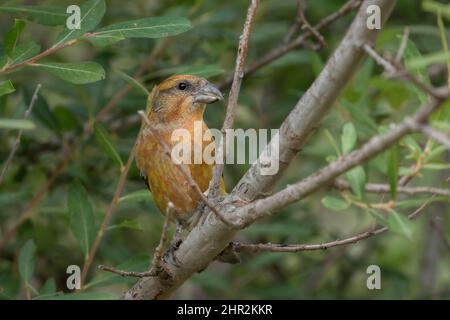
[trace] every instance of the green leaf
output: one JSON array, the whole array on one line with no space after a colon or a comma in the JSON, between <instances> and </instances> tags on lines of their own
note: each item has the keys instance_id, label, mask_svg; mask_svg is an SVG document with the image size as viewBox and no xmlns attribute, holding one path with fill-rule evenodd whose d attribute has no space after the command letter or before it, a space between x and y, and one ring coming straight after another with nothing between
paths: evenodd
<instances>
[{"instance_id":1,"label":"green leaf","mask_svg":"<svg viewBox=\"0 0 450 320\"><path fill-rule=\"evenodd\" d=\"M147 202L152 201L152 195L147 188L142 190L136 191L121 197L119 199L118 203L126 203L143 202Z\"/></svg>"},{"instance_id":2,"label":"green leaf","mask_svg":"<svg viewBox=\"0 0 450 320\"><path fill-rule=\"evenodd\" d=\"M179 34L191 29L191 25L188 19L176 17L154 17L148 18L123 22L110 25L94 32L94 36L109 34L115 34L120 33L125 38L160 38Z\"/></svg>"},{"instance_id":3,"label":"green leaf","mask_svg":"<svg viewBox=\"0 0 450 320\"><path fill-rule=\"evenodd\" d=\"M105 47L114 44L126 38L119 32L112 33L98 34L92 34L86 37L87 40L97 47Z\"/></svg>"},{"instance_id":4,"label":"green leaf","mask_svg":"<svg viewBox=\"0 0 450 320\"><path fill-rule=\"evenodd\" d=\"M388 220L381 214L375 210L373 209L366 209L366 211L370 213L376 220L378 223L382 225L387 227L388 225Z\"/></svg>"},{"instance_id":5,"label":"green leaf","mask_svg":"<svg viewBox=\"0 0 450 320\"><path fill-rule=\"evenodd\" d=\"M35 125L32 121L25 119L4 119L0 118L0 128L5 129L13 129L26 130L30 130L35 129Z\"/></svg>"},{"instance_id":6,"label":"green leaf","mask_svg":"<svg viewBox=\"0 0 450 320\"><path fill-rule=\"evenodd\" d=\"M333 147L335 151L337 156L341 156L341 152L339 148L338 144L334 137L327 128L326 130L325 128L324 132L330 143Z\"/></svg>"},{"instance_id":7,"label":"green leaf","mask_svg":"<svg viewBox=\"0 0 450 320\"><path fill-rule=\"evenodd\" d=\"M94 214L92 206L88 198L86 191L80 182L76 181L70 185L68 192L68 205L70 224L71 229L75 237L78 241L81 249L86 259L90 247L93 241L96 232Z\"/></svg>"},{"instance_id":8,"label":"green leaf","mask_svg":"<svg viewBox=\"0 0 450 320\"><path fill-rule=\"evenodd\" d=\"M120 76L120 77L133 87L136 91L136 92L140 93L145 96L148 96L149 94L148 90L145 88L146 87L132 77L121 71L117 70L116 71Z\"/></svg>"},{"instance_id":9,"label":"green leaf","mask_svg":"<svg viewBox=\"0 0 450 320\"><path fill-rule=\"evenodd\" d=\"M29 284L33 275L34 267L34 261L36 250L36 246L33 240L29 239L21 249L19 255L19 273L22 279L27 286Z\"/></svg>"},{"instance_id":10,"label":"green leaf","mask_svg":"<svg viewBox=\"0 0 450 320\"><path fill-rule=\"evenodd\" d=\"M331 196L327 196L322 199L322 203L327 209L338 211L347 209L350 205L348 202L340 198L335 197Z\"/></svg>"},{"instance_id":11,"label":"green leaf","mask_svg":"<svg viewBox=\"0 0 450 320\"><path fill-rule=\"evenodd\" d=\"M84 84L94 82L101 80L105 78L105 72L102 66L97 63L93 62L80 62L78 63L42 63L34 64L32 65L43 69L51 74L56 76L66 81L76 84Z\"/></svg>"},{"instance_id":12,"label":"green leaf","mask_svg":"<svg viewBox=\"0 0 450 320\"><path fill-rule=\"evenodd\" d=\"M341 138L341 144L343 152L343 154L347 154L351 151L352 151L356 143L357 139L357 135L356 130L353 124L351 123L346 123L343 128L343 130Z\"/></svg>"},{"instance_id":13,"label":"green leaf","mask_svg":"<svg viewBox=\"0 0 450 320\"><path fill-rule=\"evenodd\" d=\"M123 166L123 162L114 145L111 137L104 127L101 124L95 123L94 126L96 141L99 146L111 159L119 164L122 169Z\"/></svg>"},{"instance_id":14,"label":"green leaf","mask_svg":"<svg viewBox=\"0 0 450 320\"><path fill-rule=\"evenodd\" d=\"M411 240L412 238L412 225L413 225L412 221L403 215L400 214L393 210L390 210L390 211L388 219L388 226L392 231L405 236L406 237Z\"/></svg>"},{"instance_id":15,"label":"green leaf","mask_svg":"<svg viewBox=\"0 0 450 320\"><path fill-rule=\"evenodd\" d=\"M347 179L348 179L353 191L358 198L360 199L363 197L366 180L366 175L364 170L362 166L357 166L346 173L346 175Z\"/></svg>"},{"instance_id":16,"label":"green leaf","mask_svg":"<svg viewBox=\"0 0 450 320\"><path fill-rule=\"evenodd\" d=\"M56 283L54 278L49 278L43 285L39 291L39 294L42 295L47 295L56 293Z\"/></svg>"},{"instance_id":17,"label":"green leaf","mask_svg":"<svg viewBox=\"0 0 450 320\"><path fill-rule=\"evenodd\" d=\"M450 52L442 51L441 52L437 52L426 55L421 56L416 58L410 59L407 65L408 69L413 69L417 68L417 69L426 67L431 64L440 63L447 63L450 59Z\"/></svg>"},{"instance_id":18,"label":"green leaf","mask_svg":"<svg viewBox=\"0 0 450 320\"><path fill-rule=\"evenodd\" d=\"M36 55L40 52L40 46L34 42L28 42L17 46L15 51L14 54L11 59L10 64L13 65L20 63Z\"/></svg>"},{"instance_id":19,"label":"green leaf","mask_svg":"<svg viewBox=\"0 0 450 320\"><path fill-rule=\"evenodd\" d=\"M105 14L106 9L105 0L89 0L80 6L81 15L80 13L80 22L79 29L69 29L65 25L65 29L59 34L53 47L55 47L64 43L71 40L80 38L86 33L93 30L100 22Z\"/></svg>"},{"instance_id":20,"label":"green leaf","mask_svg":"<svg viewBox=\"0 0 450 320\"><path fill-rule=\"evenodd\" d=\"M397 194L398 175L399 171L399 149L398 144L396 144L389 150L388 157L388 173L390 188L391 196L393 200L396 200Z\"/></svg>"},{"instance_id":21,"label":"green leaf","mask_svg":"<svg viewBox=\"0 0 450 320\"><path fill-rule=\"evenodd\" d=\"M25 21L19 19L15 19L14 26L6 33L4 46L5 52L6 53L8 57L12 58L14 55L15 48L20 35L26 24Z\"/></svg>"},{"instance_id":22,"label":"green leaf","mask_svg":"<svg viewBox=\"0 0 450 320\"><path fill-rule=\"evenodd\" d=\"M66 7L60 6L0 6L0 12L5 12L10 13L19 14L23 16L29 20L34 21L40 24L52 26L65 24L68 15L66 12Z\"/></svg>"},{"instance_id":23,"label":"green leaf","mask_svg":"<svg viewBox=\"0 0 450 320\"><path fill-rule=\"evenodd\" d=\"M0 82L0 97L4 95L10 94L11 93L15 91L15 89L11 81L10 80L7 80Z\"/></svg>"},{"instance_id":24,"label":"green leaf","mask_svg":"<svg viewBox=\"0 0 450 320\"><path fill-rule=\"evenodd\" d=\"M124 220L118 224L112 225L106 228L106 230L111 230L119 228L124 228L137 230L142 231L143 229L139 221L134 220L130 220L126 219L127 220Z\"/></svg>"}]
</instances>

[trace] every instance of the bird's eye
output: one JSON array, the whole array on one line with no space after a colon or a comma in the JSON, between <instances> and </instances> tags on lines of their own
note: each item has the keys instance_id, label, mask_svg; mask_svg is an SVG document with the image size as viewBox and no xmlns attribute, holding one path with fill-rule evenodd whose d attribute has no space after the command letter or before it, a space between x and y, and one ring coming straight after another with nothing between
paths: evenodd
<instances>
[{"instance_id":1,"label":"bird's eye","mask_svg":"<svg viewBox=\"0 0 450 320\"><path fill-rule=\"evenodd\" d=\"M178 85L178 89L181 90L186 90L186 89L188 86L186 82L180 82Z\"/></svg>"}]
</instances>

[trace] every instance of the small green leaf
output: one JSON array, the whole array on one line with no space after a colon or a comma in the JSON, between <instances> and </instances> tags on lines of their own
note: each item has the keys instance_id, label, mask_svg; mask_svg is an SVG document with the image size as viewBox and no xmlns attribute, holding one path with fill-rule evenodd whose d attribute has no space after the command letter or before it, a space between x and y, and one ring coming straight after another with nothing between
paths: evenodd
<instances>
[{"instance_id":1,"label":"small green leaf","mask_svg":"<svg viewBox=\"0 0 450 320\"><path fill-rule=\"evenodd\" d=\"M42 63L34 64L32 65L43 69L51 74L56 76L66 81L76 84L84 84L94 82L101 80L105 78L105 72L102 66L97 63L93 62L80 62L78 63Z\"/></svg>"},{"instance_id":2,"label":"small green leaf","mask_svg":"<svg viewBox=\"0 0 450 320\"><path fill-rule=\"evenodd\" d=\"M26 130L30 130L35 129L35 125L32 121L25 119L4 119L0 118L0 128L5 129L13 129Z\"/></svg>"},{"instance_id":3,"label":"small green leaf","mask_svg":"<svg viewBox=\"0 0 450 320\"><path fill-rule=\"evenodd\" d=\"M69 29L65 25L65 29L59 34L53 47L58 46L68 41L82 37L85 33L90 31L94 29L100 22L105 14L106 9L105 0L89 0L79 7L81 12L80 17L80 22L79 29Z\"/></svg>"},{"instance_id":4,"label":"small green leaf","mask_svg":"<svg viewBox=\"0 0 450 320\"><path fill-rule=\"evenodd\" d=\"M191 29L191 25L188 19L176 17L155 17L151 18L146 18L118 23L102 28L94 32L94 36L109 34L115 34L119 33L126 38L158 38L176 35Z\"/></svg>"},{"instance_id":5,"label":"small green leaf","mask_svg":"<svg viewBox=\"0 0 450 320\"><path fill-rule=\"evenodd\" d=\"M152 196L148 189L144 189L142 190L136 191L126 195L119 198L119 203L126 203L141 202L145 202L152 201Z\"/></svg>"},{"instance_id":6,"label":"small green leaf","mask_svg":"<svg viewBox=\"0 0 450 320\"><path fill-rule=\"evenodd\" d=\"M343 130L341 138L341 144L343 152L343 154L347 154L351 151L352 151L356 143L357 139L357 135L356 130L353 124L351 123L346 123L343 128Z\"/></svg>"},{"instance_id":7,"label":"small green leaf","mask_svg":"<svg viewBox=\"0 0 450 320\"><path fill-rule=\"evenodd\" d=\"M337 156L341 156L341 152L339 148L338 144L334 137L327 128L326 130L325 128L324 132L330 143L333 147L335 151Z\"/></svg>"},{"instance_id":8,"label":"small green leaf","mask_svg":"<svg viewBox=\"0 0 450 320\"><path fill-rule=\"evenodd\" d=\"M123 162L114 145L111 137L104 127L100 124L96 123L94 126L96 141L97 143L100 147L111 159L119 164L122 169L123 166Z\"/></svg>"},{"instance_id":9,"label":"small green leaf","mask_svg":"<svg viewBox=\"0 0 450 320\"><path fill-rule=\"evenodd\" d=\"M140 93L145 96L148 96L149 94L148 90L145 88L146 87L132 77L121 71L117 70L116 71L120 76L120 77L133 87L138 93Z\"/></svg>"},{"instance_id":10,"label":"small green leaf","mask_svg":"<svg viewBox=\"0 0 450 320\"><path fill-rule=\"evenodd\" d=\"M19 272L22 279L27 286L29 284L33 275L34 267L34 261L36 250L36 246L33 240L29 239L21 249L19 255Z\"/></svg>"},{"instance_id":11,"label":"small green leaf","mask_svg":"<svg viewBox=\"0 0 450 320\"><path fill-rule=\"evenodd\" d=\"M331 196L327 196L322 199L322 203L327 209L338 211L347 209L350 205L348 202L340 198L335 197Z\"/></svg>"},{"instance_id":12,"label":"small green leaf","mask_svg":"<svg viewBox=\"0 0 450 320\"><path fill-rule=\"evenodd\" d=\"M10 80L7 80L0 82L0 97L4 95L10 94L11 93L15 91L15 89L11 81Z\"/></svg>"},{"instance_id":13,"label":"small green leaf","mask_svg":"<svg viewBox=\"0 0 450 320\"><path fill-rule=\"evenodd\" d=\"M388 226L388 222L387 218L386 218L381 214L375 210L373 209L367 209L366 211L370 213L377 221L380 224L384 226Z\"/></svg>"},{"instance_id":14,"label":"small green leaf","mask_svg":"<svg viewBox=\"0 0 450 320\"><path fill-rule=\"evenodd\" d=\"M364 170L362 166L357 166L346 173L346 175L347 179L348 179L353 191L360 200L363 196L366 182L366 175Z\"/></svg>"},{"instance_id":15,"label":"small green leaf","mask_svg":"<svg viewBox=\"0 0 450 320\"><path fill-rule=\"evenodd\" d=\"M403 215L400 214L393 210L390 210L389 216L388 219L388 225L391 231L404 235L404 236L411 240L412 238L412 225L413 225L412 221Z\"/></svg>"},{"instance_id":16,"label":"small green leaf","mask_svg":"<svg viewBox=\"0 0 450 320\"><path fill-rule=\"evenodd\" d=\"M38 54L40 50L40 46L34 42L27 42L16 47L14 54L11 59L10 64L13 65L20 63Z\"/></svg>"},{"instance_id":17,"label":"small green leaf","mask_svg":"<svg viewBox=\"0 0 450 320\"><path fill-rule=\"evenodd\" d=\"M34 21L40 24L52 26L65 24L68 15L66 12L66 7L62 6L0 6L0 12L5 12L10 13L19 14L23 16L29 20Z\"/></svg>"},{"instance_id":18,"label":"small green leaf","mask_svg":"<svg viewBox=\"0 0 450 320\"><path fill-rule=\"evenodd\" d=\"M71 229L75 237L78 241L85 258L87 257L89 250L95 236L96 229L93 209L88 197L85 188L77 181L70 185L68 192L68 205L70 224Z\"/></svg>"},{"instance_id":19,"label":"small green leaf","mask_svg":"<svg viewBox=\"0 0 450 320\"><path fill-rule=\"evenodd\" d=\"M15 48L20 35L26 24L25 21L19 19L15 19L14 26L6 33L4 47L5 45L5 53L6 53L8 57L12 58L14 55Z\"/></svg>"},{"instance_id":20,"label":"small green leaf","mask_svg":"<svg viewBox=\"0 0 450 320\"><path fill-rule=\"evenodd\" d=\"M87 36L86 39L94 45L94 46L103 48L104 47L111 45L125 39L125 38L119 31L115 33L95 34Z\"/></svg>"},{"instance_id":21,"label":"small green leaf","mask_svg":"<svg viewBox=\"0 0 450 320\"><path fill-rule=\"evenodd\" d=\"M111 230L119 228L124 228L137 230L142 231L143 229L139 221L134 220L130 220L126 219L127 220L124 220L118 224L112 225L106 228L106 230Z\"/></svg>"},{"instance_id":22,"label":"small green leaf","mask_svg":"<svg viewBox=\"0 0 450 320\"><path fill-rule=\"evenodd\" d=\"M39 291L39 294L42 295L47 295L56 293L56 283L54 278L49 278L43 285Z\"/></svg>"}]
</instances>

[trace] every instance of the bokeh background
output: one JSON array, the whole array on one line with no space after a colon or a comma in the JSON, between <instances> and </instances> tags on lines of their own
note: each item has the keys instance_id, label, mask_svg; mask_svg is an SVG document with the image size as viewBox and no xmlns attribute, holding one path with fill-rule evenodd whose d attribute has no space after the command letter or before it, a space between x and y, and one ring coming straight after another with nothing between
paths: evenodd
<instances>
[{"instance_id":1,"label":"bokeh background","mask_svg":"<svg viewBox=\"0 0 450 320\"><path fill-rule=\"evenodd\" d=\"M35 125L34 129L24 131L19 149L0 186L0 238L32 204L32 213L5 247L0 255L0 299L55 297L54 292L69 293L66 284L68 265L83 265L84 254L72 230L68 206L68 188L77 180L86 190L87 198L93 209L97 231L111 202L120 174L120 167L103 150L94 133L83 138L83 129L95 116L127 83L118 71L132 76L158 47L162 48L149 69L136 79L149 89L170 74L186 72L201 74L218 85L233 72L238 40L246 13L248 1L107 0L106 13L100 25L154 16L176 16L189 18L193 28L176 36L158 39L128 39L104 48L98 48L85 41L52 54L43 61L61 62L94 61L102 65L106 73L104 80L82 85L71 84L34 68L24 68L8 75L0 74L0 80L10 79L17 91L0 97L0 118L22 118L36 85L41 82L42 88L30 119ZM341 299L364 298L373 299L450 298L450 226L448 198L398 195L396 212L407 215L425 202L429 202L422 215L408 226L407 234L391 232L343 247L311 252L242 254L242 264L231 266L217 262L193 277L177 291L175 298L200 299L210 298L225 299ZM358 67L356 75L309 141L307 145L274 188L279 189L312 173L337 157L333 139L340 149L343 124L352 123L356 129L358 146L371 136L414 112L425 97L405 81L385 78L382 69L369 59ZM83 292L90 293L84 298L115 298L136 281L132 278L123 278L97 270L98 263L139 271L145 269L158 242L164 219L152 202L134 163L96 256ZM235 124L237 128L278 128L298 100L311 84L343 36L354 16L354 11L321 31L327 45L318 51L298 49L267 65L243 80ZM323 197L343 198L343 194L330 187L284 209L280 214L255 224L240 233L236 240L251 243L320 243L346 237L375 225L374 215L352 203L341 210L332 210ZM409 28L409 42L404 58L413 71L437 85L446 85L448 53L444 49L435 13L424 9L422 0L400 0L377 42L377 50L394 56L399 47L405 28ZM412 174L411 168L421 159L421 164L410 184L448 188L449 152L419 135L414 135L400 143L399 174ZM261 0L247 60L250 65L282 42L295 19L296 1ZM137 111L146 108L146 96L134 87L122 96L101 122L123 161L128 158L140 126ZM61 28L28 21L19 42L33 41L45 48L52 46ZM307 1L306 17L313 25L346 3L340 0ZM368 182L389 183L387 152L363 166ZM0 127L0 163L5 163L18 131ZM220 128L225 112L225 102L207 106L206 121L210 127ZM373 263L381 267L382 290L368 290L366 268ZM225 173L227 189L231 190L250 165L227 165ZM70 5L81 1L0 1L0 6L25 5ZM4 37L19 15L0 11L0 40ZM388 202L391 195L362 194L358 201L365 203ZM435 125L449 133L450 107L448 103ZM446 1L432 1L443 5L442 17L447 30L450 25L450 4ZM49 187L45 186L63 161L63 166ZM33 199L44 187L46 195L35 204ZM25 272L30 277L24 280L23 263L33 270ZM426 146L435 152L421 157ZM344 196L355 199L356 195L349 191Z\"/></svg>"}]
</instances>

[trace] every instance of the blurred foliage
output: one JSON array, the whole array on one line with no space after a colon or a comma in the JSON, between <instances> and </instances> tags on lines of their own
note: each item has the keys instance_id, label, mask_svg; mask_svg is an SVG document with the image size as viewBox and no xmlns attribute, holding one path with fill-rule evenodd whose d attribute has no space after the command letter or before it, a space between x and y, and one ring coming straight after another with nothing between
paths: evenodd
<instances>
[{"instance_id":1,"label":"blurred foliage","mask_svg":"<svg viewBox=\"0 0 450 320\"><path fill-rule=\"evenodd\" d=\"M21 225L17 233L6 245L0 257L0 298L113 299L136 281L96 270L98 264L112 265L125 270L144 271L159 240L163 219L133 164L111 222L105 233L84 290L75 294L54 295L66 291L67 265L81 265L110 204L120 174L140 127L136 112L146 107L146 92L168 75L179 73L199 74L219 83L233 71L236 49L248 2L243 0L222 2L197 0L137 1L87 1L0 1L0 115L0 161L6 161L19 129L24 129L20 147L0 186L0 239L27 208L69 152L70 158L41 201L33 208L31 218ZM242 242L302 243L321 243L352 235L379 222L395 231L351 245L322 252L244 254L241 265L230 266L215 262L207 269L191 278L176 294L176 298L326 298L450 298L450 253L442 238L450 239L449 198L421 196L408 197L396 192L397 176L415 175L410 184L448 188L449 153L441 146L417 134L404 139L392 149L341 177L350 183L352 191L323 190L305 200L288 207L273 218L256 223L237 236ZM366 60L313 136L299 158L294 161L275 188L280 188L312 173L329 162L355 149L374 134L389 130L389 125L413 113L427 97L406 81L385 78L382 69L370 60ZM277 128L318 74L350 24L353 12L321 30L328 45L317 53L305 49L293 51L244 79L235 125L241 128ZM447 1L399 0L393 15L379 37L376 50L395 56L406 28L411 31L404 55L406 66L424 81L437 85L446 85L449 54L445 47L450 21L450 6ZM251 40L248 62L255 61L281 42L295 19L295 1L262 0ZM346 1L308 0L306 15L312 25L339 8ZM93 9L80 30L72 32L62 27L66 18L65 7L75 3ZM68 41L76 41L30 66L2 72L55 45L64 45ZM382 290L366 289L366 268L372 264L380 265L382 273ZM224 113L224 103L207 107L206 120L210 127L220 128ZM450 102L433 118L432 126L450 134ZM228 165L224 174L229 191L250 165ZM363 192L366 182L391 184L392 192L381 196ZM126 84L132 87L100 120L95 117ZM22 119L37 83L43 85L29 120ZM422 217L411 223L404 217L425 202L430 202ZM395 210L376 210L368 204L395 201ZM161 27L135 33L123 31L131 25ZM440 215L439 226L441 233L430 227L430 217ZM23 5L47 6L47 12L36 13ZM151 67L136 78L132 75L150 60ZM429 241L431 235L442 234L437 242ZM94 126L93 130L86 136L86 126ZM96 36L85 37L86 31Z\"/></svg>"}]
</instances>

